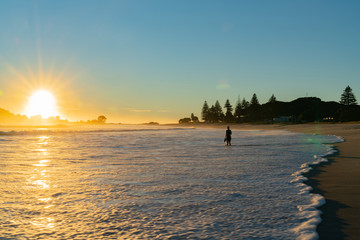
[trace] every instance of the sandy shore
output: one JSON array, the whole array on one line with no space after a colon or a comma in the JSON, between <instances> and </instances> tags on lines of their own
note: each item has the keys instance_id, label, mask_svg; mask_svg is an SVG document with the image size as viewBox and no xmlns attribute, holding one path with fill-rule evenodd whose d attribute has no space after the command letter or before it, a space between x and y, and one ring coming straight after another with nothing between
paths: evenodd
<instances>
[{"instance_id":1,"label":"sandy shore","mask_svg":"<svg viewBox=\"0 0 360 240\"><path fill-rule=\"evenodd\" d=\"M329 162L324 164L314 166L312 171L306 176L310 179L306 183L313 187L313 192L318 193L324 196L326 200L326 204L319 209L322 211L322 223L318 225L318 230L320 240L343 239L355 240L360 239L360 123L353 123L349 124L309 124L287 125L280 124L268 125L251 125L247 124L241 125L233 125L232 129L254 129L271 130L280 129L310 134L334 135L344 137L346 142L335 144L338 153L328 157Z\"/></svg>"},{"instance_id":2,"label":"sandy shore","mask_svg":"<svg viewBox=\"0 0 360 240\"><path fill-rule=\"evenodd\" d=\"M288 130L299 132L341 136L345 138L345 142L334 145L339 151L338 153L328 157L329 163L314 167L314 170L307 175L309 178L308 184L314 188L314 192L322 194L326 200L326 204L320 208L323 212L323 221L318 227L318 232L321 239L360 239L360 124L307 124L303 125L294 125L282 127Z\"/></svg>"}]
</instances>

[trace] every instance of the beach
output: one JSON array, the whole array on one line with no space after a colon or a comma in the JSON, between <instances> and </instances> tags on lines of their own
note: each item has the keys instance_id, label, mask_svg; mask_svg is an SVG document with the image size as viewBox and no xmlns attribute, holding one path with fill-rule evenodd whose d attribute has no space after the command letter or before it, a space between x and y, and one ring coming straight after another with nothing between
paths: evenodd
<instances>
[{"instance_id":1,"label":"beach","mask_svg":"<svg viewBox=\"0 0 360 240\"><path fill-rule=\"evenodd\" d=\"M302 124L290 125L284 124L262 125L251 125L247 124L241 125L233 125L232 129L256 129L269 130L280 129L309 134L332 135L340 136L344 138L344 142L333 145L339 151L335 154L327 157L329 162L314 166L312 171L305 176L310 179L306 183L313 187L313 192L318 193L324 196L326 200L326 204L321 207L322 215L322 221L318 227L319 239L342 239L351 240L360 239L360 165L360 124L356 123L343 124Z\"/></svg>"},{"instance_id":2,"label":"beach","mask_svg":"<svg viewBox=\"0 0 360 240\"><path fill-rule=\"evenodd\" d=\"M308 124L304 125L298 125L286 126L285 128L291 131L301 132L313 134L318 134L335 135L344 137L345 141L342 143L335 144L336 148L339 152L337 154L328 157L330 163L316 166L312 172L307 176L310 177L309 184L313 187L315 192L321 193L326 198L326 204L320 208L323 212L323 222L319 225L318 230L321 239L360 239L360 175L359 171L360 163L360 150L359 146L360 134L360 124Z\"/></svg>"}]
</instances>

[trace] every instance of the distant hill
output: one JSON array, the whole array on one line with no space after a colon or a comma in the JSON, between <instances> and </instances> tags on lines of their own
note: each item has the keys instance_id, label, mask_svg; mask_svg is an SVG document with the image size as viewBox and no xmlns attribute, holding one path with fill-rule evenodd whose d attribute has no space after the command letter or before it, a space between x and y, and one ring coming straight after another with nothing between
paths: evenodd
<instances>
[{"instance_id":1,"label":"distant hill","mask_svg":"<svg viewBox=\"0 0 360 240\"><path fill-rule=\"evenodd\" d=\"M239 98L234 108L230 103L228 99L224 106L226 110L225 115L218 100L211 108L205 100L201 113L201 119L206 123L216 123L220 122L227 123L266 122L264 123L281 122L292 122L296 123L315 122L339 122L360 121L360 106L356 104L356 101L349 104L343 104L333 101L325 102L316 97L307 97L299 98L290 102L277 101L273 95L266 104L259 104L255 93L250 103L244 99L241 102ZM196 122L189 118L184 118L179 120L179 123Z\"/></svg>"},{"instance_id":2,"label":"distant hill","mask_svg":"<svg viewBox=\"0 0 360 240\"><path fill-rule=\"evenodd\" d=\"M326 121L346 122L349 121L360 121L360 105L345 105L335 102L325 102L318 98L314 97L307 97L305 98L299 98L290 102L283 102L277 101L257 106L251 106L244 111L244 121L257 121L270 120L282 116L290 116L294 122L303 122Z\"/></svg>"},{"instance_id":3,"label":"distant hill","mask_svg":"<svg viewBox=\"0 0 360 240\"><path fill-rule=\"evenodd\" d=\"M9 111L2 108L0 108L0 125L26 125L37 126L44 125L42 126L57 125L65 125L69 123L70 123L66 118L65 120L60 118L60 116L52 116L45 119L40 115L33 116L29 118L25 115L16 114L12 113ZM106 116L100 115L97 119L85 121L73 122L71 123L73 124L105 124L106 120Z\"/></svg>"},{"instance_id":4,"label":"distant hill","mask_svg":"<svg viewBox=\"0 0 360 240\"><path fill-rule=\"evenodd\" d=\"M14 114L7 110L0 108L0 124L17 124L25 122L29 120L27 116L18 114Z\"/></svg>"}]
</instances>

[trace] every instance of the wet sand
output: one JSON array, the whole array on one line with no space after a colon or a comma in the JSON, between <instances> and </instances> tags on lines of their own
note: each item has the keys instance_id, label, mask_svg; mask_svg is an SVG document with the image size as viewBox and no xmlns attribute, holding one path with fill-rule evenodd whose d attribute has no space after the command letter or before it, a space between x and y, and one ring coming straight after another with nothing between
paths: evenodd
<instances>
[{"instance_id":1,"label":"wet sand","mask_svg":"<svg viewBox=\"0 0 360 240\"><path fill-rule=\"evenodd\" d=\"M306 183L313 187L313 192L318 193L324 196L326 200L326 204L321 207L322 215L322 221L319 225L317 231L318 231L320 240L329 240L334 239L339 240L343 239L350 240L356 240L360 239L360 123L351 123L347 124L300 124L290 125L284 124L262 125L253 125L249 124L237 125L232 125L232 129L239 129L286 130L310 134L333 135L344 137L345 141L334 145L339 152L326 158L330 161L319 165L313 166L313 170L306 175L309 179Z\"/></svg>"},{"instance_id":2,"label":"wet sand","mask_svg":"<svg viewBox=\"0 0 360 240\"><path fill-rule=\"evenodd\" d=\"M341 136L345 138L345 142L341 143L335 144L336 148L340 152L328 157L329 162L324 164L313 167L313 170L306 176L310 179L307 183L314 188L314 192L319 193L324 196L326 200L326 204L319 209L323 212L323 221L318 227L318 231L320 239L328 240L333 239L347 239L351 240L360 239L360 124L307 124L303 125L298 125L284 126L285 129L298 132Z\"/></svg>"}]
</instances>

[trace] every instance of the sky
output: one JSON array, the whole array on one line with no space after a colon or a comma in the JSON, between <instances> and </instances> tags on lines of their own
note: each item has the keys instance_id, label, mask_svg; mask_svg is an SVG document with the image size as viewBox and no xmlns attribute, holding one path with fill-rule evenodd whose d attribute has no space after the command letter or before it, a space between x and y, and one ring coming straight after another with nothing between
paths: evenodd
<instances>
[{"instance_id":1,"label":"sky","mask_svg":"<svg viewBox=\"0 0 360 240\"><path fill-rule=\"evenodd\" d=\"M291 101L300 97L318 97L325 101L339 101L343 91L349 84L359 102L360 98L360 1L304 0L225 0L155 0L151 1L145 0L89 0L63 1L47 0L38 1L24 0L0 0L0 107L17 114L23 114L27 102L32 93L39 89L47 89L55 95L60 115L72 121L94 119L104 114L111 123L141 123L153 121L162 123L177 122L180 118L187 117L192 113L200 117L201 109L205 99L211 107L217 99L223 106L227 98L234 105L239 97L249 100L255 92L261 104L266 103L273 93L278 101Z\"/></svg>"}]
</instances>

